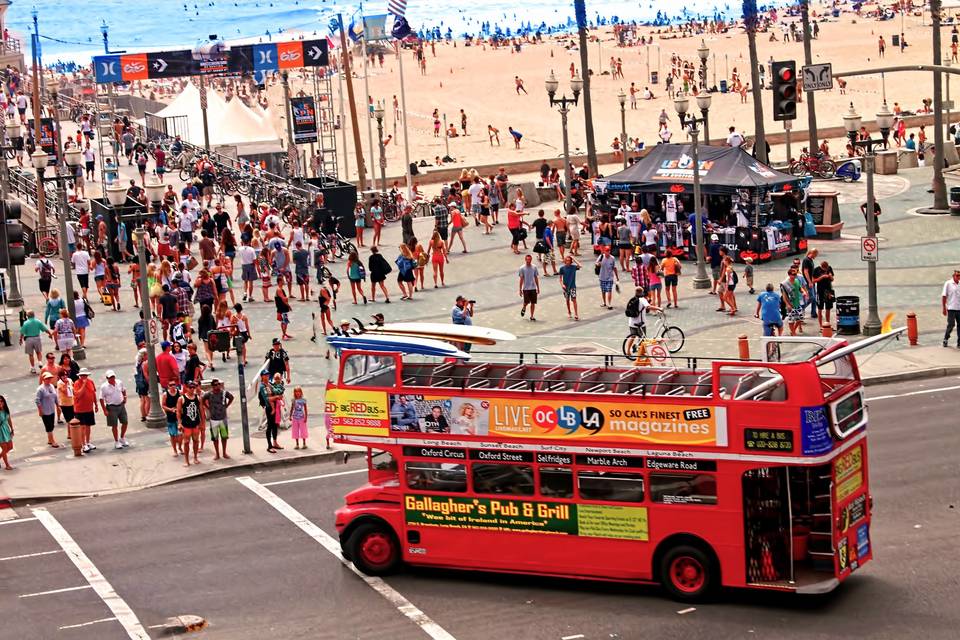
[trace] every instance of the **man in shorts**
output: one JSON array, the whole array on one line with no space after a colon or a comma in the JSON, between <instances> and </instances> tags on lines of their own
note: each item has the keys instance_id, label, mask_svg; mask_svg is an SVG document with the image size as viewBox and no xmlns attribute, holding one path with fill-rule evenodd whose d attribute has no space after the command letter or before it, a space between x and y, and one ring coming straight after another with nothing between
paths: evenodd
<instances>
[{"instance_id":1,"label":"man in shorts","mask_svg":"<svg viewBox=\"0 0 960 640\"><path fill-rule=\"evenodd\" d=\"M760 293L757 299L757 305L755 317L761 320L763 324L763 335L768 337L776 335L782 335L783 327L783 319L781 313L781 294L774 292L774 285L768 282L764 292Z\"/></svg>"},{"instance_id":2,"label":"man in shorts","mask_svg":"<svg viewBox=\"0 0 960 640\"><path fill-rule=\"evenodd\" d=\"M100 386L100 405L106 417L107 423L111 428L115 442L115 449L120 449L130 446L125 437L128 426L128 419L125 405L127 400L127 393L122 383L116 379L116 373L112 370L108 370L105 375L106 382Z\"/></svg>"},{"instance_id":3,"label":"man in shorts","mask_svg":"<svg viewBox=\"0 0 960 640\"><path fill-rule=\"evenodd\" d=\"M165 390L161 396L161 405L165 415L168 434L175 458L182 454L180 431L177 415L177 409L181 395L176 380L170 380Z\"/></svg>"},{"instance_id":4,"label":"man in shorts","mask_svg":"<svg viewBox=\"0 0 960 640\"><path fill-rule=\"evenodd\" d=\"M193 381L187 381L184 386L184 391L178 403L177 414L182 434L182 448L185 459L185 466L190 467L190 444L192 440L194 464L199 464L198 456L200 435L205 425L205 414L203 408L203 404L197 394L197 384Z\"/></svg>"},{"instance_id":5,"label":"man in shorts","mask_svg":"<svg viewBox=\"0 0 960 640\"><path fill-rule=\"evenodd\" d=\"M576 320L579 320L578 310L576 280L576 273L581 268L581 264L570 255L566 255L563 260L563 265L559 270L560 282L568 313L568 318L572 317Z\"/></svg>"},{"instance_id":6,"label":"man in shorts","mask_svg":"<svg viewBox=\"0 0 960 640\"><path fill-rule=\"evenodd\" d=\"M27 312L27 319L20 328L20 342L24 347L24 351L28 357L30 364L30 374L37 374L36 365L41 363L42 345L41 334L45 333L53 340L53 334L44 323L35 317L35 312L31 310Z\"/></svg>"},{"instance_id":7,"label":"man in shorts","mask_svg":"<svg viewBox=\"0 0 960 640\"><path fill-rule=\"evenodd\" d=\"M227 441L229 437L227 410L234 400L234 396L230 392L225 390L221 380L213 378L211 390L203 395L203 406L209 419L209 433L215 449L215 461L221 458L221 444L223 458L231 459L227 452Z\"/></svg>"},{"instance_id":8,"label":"man in shorts","mask_svg":"<svg viewBox=\"0 0 960 640\"><path fill-rule=\"evenodd\" d=\"M74 384L74 403L75 417L83 426L83 443L82 452L86 453L97 448L91 441L91 428L95 423L95 414L99 409L97 403L97 393L94 383L89 377L91 372L86 368L81 368L78 374L79 378Z\"/></svg>"},{"instance_id":9,"label":"man in shorts","mask_svg":"<svg viewBox=\"0 0 960 640\"><path fill-rule=\"evenodd\" d=\"M522 318L525 315L528 304L530 307L530 321L536 321L535 316L535 310L540 289L539 277L537 267L532 264L532 255L528 254L525 257L525 263L519 270L518 274L519 280L519 294L523 301L523 305L520 314Z\"/></svg>"},{"instance_id":10,"label":"man in shorts","mask_svg":"<svg viewBox=\"0 0 960 640\"><path fill-rule=\"evenodd\" d=\"M238 255L241 267L241 275L244 293L243 298L243 302L248 302L253 300L254 283L258 276L256 268L257 251L250 244L250 239L245 239L238 250Z\"/></svg>"}]
</instances>

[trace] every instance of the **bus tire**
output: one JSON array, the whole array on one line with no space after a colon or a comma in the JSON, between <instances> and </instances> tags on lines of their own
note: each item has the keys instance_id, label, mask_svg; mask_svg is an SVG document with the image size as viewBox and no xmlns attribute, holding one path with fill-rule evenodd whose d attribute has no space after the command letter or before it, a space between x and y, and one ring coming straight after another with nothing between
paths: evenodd
<instances>
[{"instance_id":1,"label":"bus tire","mask_svg":"<svg viewBox=\"0 0 960 640\"><path fill-rule=\"evenodd\" d=\"M716 587L718 575L717 566L712 556L698 546L681 544L666 551L661 558L659 569L660 580L665 590L676 600L687 602L696 602L705 600Z\"/></svg>"},{"instance_id":2,"label":"bus tire","mask_svg":"<svg viewBox=\"0 0 960 640\"><path fill-rule=\"evenodd\" d=\"M364 574L375 576L386 575L394 571L401 561L401 549L394 533L387 525L370 522L359 525L352 533L347 543L350 558L354 565Z\"/></svg>"}]
</instances>

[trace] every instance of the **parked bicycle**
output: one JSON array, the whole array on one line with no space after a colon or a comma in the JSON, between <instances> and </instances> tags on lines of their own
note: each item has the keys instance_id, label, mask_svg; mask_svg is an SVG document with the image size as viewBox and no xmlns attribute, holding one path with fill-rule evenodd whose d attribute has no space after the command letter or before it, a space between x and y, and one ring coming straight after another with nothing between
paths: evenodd
<instances>
[{"instance_id":1,"label":"parked bicycle","mask_svg":"<svg viewBox=\"0 0 960 640\"><path fill-rule=\"evenodd\" d=\"M799 159L791 162L789 167L789 171L793 176L801 177L809 174L818 177L828 179L833 178L836 172L836 163L820 151L812 156L805 148L801 154Z\"/></svg>"},{"instance_id":2,"label":"parked bicycle","mask_svg":"<svg viewBox=\"0 0 960 640\"><path fill-rule=\"evenodd\" d=\"M684 332L678 326L666 324L666 314L662 312L648 312L648 318L655 318L654 327L647 323L645 338L629 335L623 340L621 350L624 356L630 360L635 360L640 344L644 339L650 342L662 344L670 354L679 352L683 347L685 340Z\"/></svg>"}]
</instances>

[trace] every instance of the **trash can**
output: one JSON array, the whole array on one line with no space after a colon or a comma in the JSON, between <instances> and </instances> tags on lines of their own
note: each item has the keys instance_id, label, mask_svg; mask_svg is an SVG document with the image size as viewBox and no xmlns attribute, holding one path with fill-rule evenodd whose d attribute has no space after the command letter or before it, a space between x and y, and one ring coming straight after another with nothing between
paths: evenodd
<instances>
[{"instance_id":1,"label":"trash can","mask_svg":"<svg viewBox=\"0 0 960 640\"><path fill-rule=\"evenodd\" d=\"M960 216L960 186L955 186L950 188L950 193L949 208L952 215L956 216Z\"/></svg>"},{"instance_id":2,"label":"trash can","mask_svg":"<svg viewBox=\"0 0 960 640\"><path fill-rule=\"evenodd\" d=\"M841 335L858 335L860 332L860 323L859 319L860 303L858 296L837 296L836 301L837 329L837 333Z\"/></svg>"},{"instance_id":3,"label":"trash can","mask_svg":"<svg viewBox=\"0 0 960 640\"><path fill-rule=\"evenodd\" d=\"M650 74L650 83L655 85L658 84L659 78L659 72L657 71L651 71Z\"/></svg>"},{"instance_id":4,"label":"trash can","mask_svg":"<svg viewBox=\"0 0 960 640\"><path fill-rule=\"evenodd\" d=\"M897 49L900 45L900 38L899 34L893 34L891 38L891 46Z\"/></svg>"},{"instance_id":5,"label":"trash can","mask_svg":"<svg viewBox=\"0 0 960 640\"><path fill-rule=\"evenodd\" d=\"M720 91L723 95L724 94L728 92L728 88L727 81L726 79L722 79L720 82Z\"/></svg>"}]
</instances>

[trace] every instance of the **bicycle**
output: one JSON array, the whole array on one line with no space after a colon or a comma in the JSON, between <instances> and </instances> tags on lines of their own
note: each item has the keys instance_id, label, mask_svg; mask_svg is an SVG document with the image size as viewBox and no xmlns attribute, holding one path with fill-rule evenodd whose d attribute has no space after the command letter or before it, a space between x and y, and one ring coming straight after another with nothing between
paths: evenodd
<instances>
[{"instance_id":1,"label":"bicycle","mask_svg":"<svg viewBox=\"0 0 960 640\"><path fill-rule=\"evenodd\" d=\"M60 253L58 238L58 232L54 229L38 230L35 234L36 243L38 252L44 257L47 258L58 256Z\"/></svg>"},{"instance_id":2,"label":"bicycle","mask_svg":"<svg viewBox=\"0 0 960 640\"><path fill-rule=\"evenodd\" d=\"M806 151L801 153L799 159L790 163L789 170L790 174L799 177L809 174L818 177L828 179L833 177L836 172L836 164L822 153L810 154Z\"/></svg>"},{"instance_id":3,"label":"bicycle","mask_svg":"<svg viewBox=\"0 0 960 640\"><path fill-rule=\"evenodd\" d=\"M429 201L419 201L414 204L412 215L414 217L431 217L434 215L433 211L433 207Z\"/></svg>"},{"instance_id":4,"label":"bicycle","mask_svg":"<svg viewBox=\"0 0 960 640\"><path fill-rule=\"evenodd\" d=\"M656 329L652 332L646 330L645 337L640 337L629 335L622 342L621 351L626 358L632 361L636 359L639 345L645 339L649 341L662 344L670 354L680 352L685 342L685 336L682 330L674 325L667 325L665 313L661 312L653 312L649 314L656 317Z\"/></svg>"}]
</instances>

